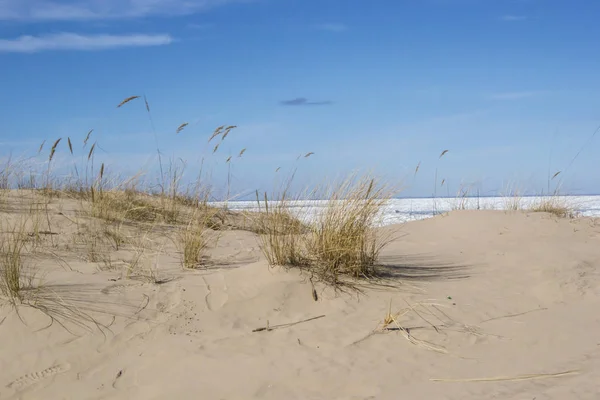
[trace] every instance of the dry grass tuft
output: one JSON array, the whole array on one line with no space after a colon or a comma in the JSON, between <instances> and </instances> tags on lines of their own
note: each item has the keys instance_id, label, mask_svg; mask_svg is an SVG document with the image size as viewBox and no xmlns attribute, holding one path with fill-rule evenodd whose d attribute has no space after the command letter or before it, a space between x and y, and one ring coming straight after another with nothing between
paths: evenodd
<instances>
[{"instance_id":1,"label":"dry grass tuft","mask_svg":"<svg viewBox=\"0 0 600 400\"><path fill-rule=\"evenodd\" d=\"M23 256L23 253L27 244L27 238L26 221L22 220L11 226L6 223L0 225L0 294L12 304L19 304L24 300L23 291L31 287L36 274L26 267Z\"/></svg>"},{"instance_id":2,"label":"dry grass tuft","mask_svg":"<svg viewBox=\"0 0 600 400\"><path fill-rule=\"evenodd\" d=\"M209 244L209 238L210 228L213 224L214 217L219 210L207 207L203 207L196 210L192 215L188 224L178 231L176 245L182 254L182 264L184 268L196 268L204 264L206 260L206 250Z\"/></svg>"},{"instance_id":3,"label":"dry grass tuft","mask_svg":"<svg viewBox=\"0 0 600 400\"><path fill-rule=\"evenodd\" d=\"M571 206L565 198L557 195L547 197L543 197L530 208L530 211L535 212L544 212L549 213L561 218L574 218L578 215L575 209L572 205Z\"/></svg>"},{"instance_id":4,"label":"dry grass tuft","mask_svg":"<svg viewBox=\"0 0 600 400\"><path fill-rule=\"evenodd\" d=\"M510 211L519 211L523 210L523 201L522 192L517 186L512 184L508 184L503 191L502 196L503 197L504 209Z\"/></svg>"},{"instance_id":5,"label":"dry grass tuft","mask_svg":"<svg viewBox=\"0 0 600 400\"><path fill-rule=\"evenodd\" d=\"M392 302L390 299L389 308L382 322L372 331L364 337L352 343L354 345L360 343L377 334L381 334L391 332L397 332L412 344L420 348L443 354L448 354L448 350L444 347L417 337L414 332L426 330L432 330L438 333L445 331L453 331L478 336L484 335L479 328L463 324L454 320L446 313L442 310L445 306L441 304L430 302L420 302L412 304L405 301L406 307L395 313L392 313ZM417 325L409 325L409 320L422 322Z\"/></svg>"},{"instance_id":6,"label":"dry grass tuft","mask_svg":"<svg viewBox=\"0 0 600 400\"><path fill-rule=\"evenodd\" d=\"M304 224L290 212L292 203L287 196L287 190L274 202L264 198L265 217L262 222L262 248L265 256L271 265L295 266L309 271L311 275L334 286L349 284L348 278L368 278L376 276L376 265L380 252L392 238L376 228L382 209L395 192L372 177L353 175L343 181L322 191L313 192L317 197L327 199L321 212L316 215L310 224ZM300 214L307 209L299 209Z\"/></svg>"},{"instance_id":7,"label":"dry grass tuft","mask_svg":"<svg viewBox=\"0 0 600 400\"><path fill-rule=\"evenodd\" d=\"M290 201L287 188L278 196L277 201L269 200L266 192L264 195L264 204L262 209L258 192L256 192L259 213L253 216L255 223L255 232L260 234L261 244L261 248L266 258L270 265L297 266L305 266L308 262L305 253L303 239L300 235L305 232L307 227L296 217L290 211Z\"/></svg>"},{"instance_id":8,"label":"dry grass tuft","mask_svg":"<svg viewBox=\"0 0 600 400\"><path fill-rule=\"evenodd\" d=\"M327 205L323 214L318 217L310 235L308 245L309 253L317 269L317 273L322 279L336 285L340 280L340 276L349 276L353 278L367 278L375 275L375 266L380 253L384 246L388 244L390 238L382 234L376 227L383 208L395 193L395 191L381 184L374 178L370 176L352 176L346 180L326 191Z\"/></svg>"}]
</instances>

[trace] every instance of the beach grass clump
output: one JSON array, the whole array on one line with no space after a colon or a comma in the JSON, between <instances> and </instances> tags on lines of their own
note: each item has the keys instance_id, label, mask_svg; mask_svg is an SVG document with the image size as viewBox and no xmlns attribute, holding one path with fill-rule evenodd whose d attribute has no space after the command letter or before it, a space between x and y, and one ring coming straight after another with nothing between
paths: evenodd
<instances>
[{"instance_id":1,"label":"beach grass clump","mask_svg":"<svg viewBox=\"0 0 600 400\"><path fill-rule=\"evenodd\" d=\"M270 265L277 265L301 267L308 264L305 246L305 239L301 235L307 231L308 227L299 220L291 211L291 205L293 201L288 195L287 187L280 195L276 197L277 201L269 200L268 196L265 192L262 206L257 192L257 202L259 206L259 212L253 216L254 222L254 231L260 235L261 243L261 248L266 258Z\"/></svg>"},{"instance_id":2,"label":"beach grass clump","mask_svg":"<svg viewBox=\"0 0 600 400\"><path fill-rule=\"evenodd\" d=\"M542 212L549 213L558 217L563 218L575 218L577 215L575 208L568 202L566 198L556 195L551 196L543 197L532 205L529 210L533 212Z\"/></svg>"},{"instance_id":3,"label":"beach grass clump","mask_svg":"<svg viewBox=\"0 0 600 400\"><path fill-rule=\"evenodd\" d=\"M28 242L28 238L26 226L27 221L24 219L12 224L0 222L0 294L12 304L19 304L23 302L24 298L24 292L32 288L35 278L35 274L32 268L29 268L25 261L24 254Z\"/></svg>"},{"instance_id":4,"label":"beach grass clump","mask_svg":"<svg viewBox=\"0 0 600 400\"><path fill-rule=\"evenodd\" d=\"M197 208L188 216L189 222L177 231L175 245L181 253L181 258L183 267L189 269L197 268L205 264L207 257L206 251L208 248L212 237L210 234L214 227L215 222L215 218L220 210L216 208L206 206Z\"/></svg>"},{"instance_id":5,"label":"beach grass clump","mask_svg":"<svg viewBox=\"0 0 600 400\"><path fill-rule=\"evenodd\" d=\"M516 183L512 182L507 182L500 193L501 198L502 196L503 209L509 211L523 211L525 207L523 203L523 190Z\"/></svg>"},{"instance_id":6,"label":"beach grass clump","mask_svg":"<svg viewBox=\"0 0 600 400\"><path fill-rule=\"evenodd\" d=\"M161 213L161 209L153 205L142 196L128 192L113 190L115 191L97 192L92 196L91 205L91 216L108 221L114 221L127 220L139 222L154 222Z\"/></svg>"},{"instance_id":7,"label":"beach grass clump","mask_svg":"<svg viewBox=\"0 0 600 400\"><path fill-rule=\"evenodd\" d=\"M309 223L306 218L298 219L298 215L305 215L309 208L299 211L292 215L290 211L290 201L286 192L274 202L265 198L265 215L262 228L265 233L261 234L263 252L270 265L297 267L309 272L313 276L336 287L348 283L347 279L370 278L376 275L376 267L381 250L389 243L390 236L377 229L382 210L395 191L369 175L362 176L352 175L339 183L327 186L312 192L315 197L326 200L324 206ZM306 227L299 232L299 223Z\"/></svg>"},{"instance_id":8,"label":"beach grass clump","mask_svg":"<svg viewBox=\"0 0 600 400\"><path fill-rule=\"evenodd\" d=\"M208 240L206 236L207 230L204 225L196 221L190 221L179 234L179 243L182 254L182 264L184 268L196 268L202 264L205 252L208 246Z\"/></svg>"},{"instance_id":9,"label":"beach grass clump","mask_svg":"<svg viewBox=\"0 0 600 400\"><path fill-rule=\"evenodd\" d=\"M308 237L307 249L309 257L312 261L313 267L320 278L333 284L337 284L343 276L354 278L367 278L375 276L376 272L375 268L380 252L389 242L389 237L377 229L382 210L394 193L391 188L369 175L357 176L353 175L340 183L332 186L326 190L327 205L322 213L316 216L316 220Z\"/></svg>"}]
</instances>

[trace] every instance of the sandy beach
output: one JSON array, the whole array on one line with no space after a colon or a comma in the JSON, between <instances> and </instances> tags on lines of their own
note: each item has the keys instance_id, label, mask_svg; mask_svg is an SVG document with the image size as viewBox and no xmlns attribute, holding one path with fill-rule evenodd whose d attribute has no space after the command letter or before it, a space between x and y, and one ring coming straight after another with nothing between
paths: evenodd
<instances>
[{"instance_id":1,"label":"sandy beach","mask_svg":"<svg viewBox=\"0 0 600 400\"><path fill-rule=\"evenodd\" d=\"M432 399L598 399L600 375L600 221L589 218L567 219L544 213L493 211L456 211L420 221L383 227L396 238L381 254L381 280L359 285L357 290L338 291L318 282L313 285L309 277L293 269L269 267L259 248L258 234L240 229L219 230L219 240L208 249L209 261L203 269L183 269L175 246L167 240L154 240L149 248L158 252L145 254L151 273L125 276L119 265L133 256L123 249L110 251L110 260L89 262L89 248L73 239L84 225L91 227L92 220L76 221L78 203L60 199L51 203L52 232L43 233L42 249L29 258L45 282L37 304L43 308L3 306L0 310L0 399ZM2 218L9 221L24 212L15 200L3 210ZM143 237L133 224L124 228L133 236Z\"/></svg>"}]
</instances>

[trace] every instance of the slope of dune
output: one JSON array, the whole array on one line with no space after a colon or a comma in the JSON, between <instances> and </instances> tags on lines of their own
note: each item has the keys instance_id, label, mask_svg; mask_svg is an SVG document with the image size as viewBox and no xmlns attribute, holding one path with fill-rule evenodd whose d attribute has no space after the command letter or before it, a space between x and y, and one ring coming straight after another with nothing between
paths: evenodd
<instances>
[{"instance_id":1,"label":"slope of dune","mask_svg":"<svg viewBox=\"0 0 600 400\"><path fill-rule=\"evenodd\" d=\"M362 292L337 293L317 283L315 302L311 282L296 271L268 267L261 254L255 234L239 230L223 231L217 245L210 249L212 263L205 269L182 271L176 252L167 245L155 261L160 270L160 280L126 279L116 269L101 268L79 257L76 245L60 258L68 260L68 268L58 265L54 256L37 257L49 289L71 304L72 323L54 323L41 311L21 306L17 314L8 306L0 307L0 399L324 399L596 399L600 397L600 247L600 222L592 219L558 219L550 215L488 211L459 211L429 219L381 228L393 231L396 238L383 252L381 270L386 279L360 288ZM383 330L381 324L390 310L395 316ZM58 237L70 229L66 222L56 228ZM519 381L513 378L533 374ZM69 215L66 205L61 213Z\"/></svg>"}]
</instances>

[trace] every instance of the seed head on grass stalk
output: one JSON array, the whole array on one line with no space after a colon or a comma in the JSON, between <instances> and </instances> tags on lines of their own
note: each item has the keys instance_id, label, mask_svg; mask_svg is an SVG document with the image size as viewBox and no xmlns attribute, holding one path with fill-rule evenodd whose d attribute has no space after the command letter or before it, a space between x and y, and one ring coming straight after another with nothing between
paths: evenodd
<instances>
[{"instance_id":1,"label":"seed head on grass stalk","mask_svg":"<svg viewBox=\"0 0 600 400\"><path fill-rule=\"evenodd\" d=\"M222 142L227 137L231 130L236 128L238 126L229 126L225 128L225 131L222 136Z\"/></svg>"},{"instance_id":2,"label":"seed head on grass stalk","mask_svg":"<svg viewBox=\"0 0 600 400\"><path fill-rule=\"evenodd\" d=\"M51 162L55 154L56 150L56 149L58 145L62 139L63 138L60 138L56 140L51 148L51 150L49 156L49 162Z\"/></svg>"},{"instance_id":3,"label":"seed head on grass stalk","mask_svg":"<svg viewBox=\"0 0 600 400\"><path fill-rule=\"evenodd\" d=\"M551 180L553 180L560 174L561 174L562 171L557 171L551 178Z\"/></svg>"},{"instance_id":4,"label":"seed head on grass stalk","mask_svg":"<svg viewBox=\"0 0 600 400\"><path fill-rule=\"evenodd\" d=\"M128 103L134 100L139 98L141 96L132 96L125 99L120 103L118 104L117 108L119 108Z\"/></svg>"},{"instance_id":5,"label":"seed head on grass stalk","mask_svg":"<svg viewBox=\"0 0 600 400\"><path fill-rule=\"evenodd\" d=\"M92 157L96 146L96 142L94 142L89 151L88 154L87 160L88 160L89 162Z\"/></svg>"},{"instance_id":6,"label":"seed head on grass stalk","mask_svg":"<svg viewBox=\"0 0 600 400\"><path fill-rule=\"evenodd\" d=\"M93 129L91 129L87 134L83 142L83 147L85 148L90 137L93 131Z\"/></svg>"},{"instance_id":7,"label":"seed head on grass stalk","mask_svg":"<svg viewBox=\"0 0 600 400\"><path fill-rule=\"evenodd\" d=\"M222 133L222 131L225 127L225 125L224 125L217 127L211 136L208 141L210 144L210 141Z\"/></svg>"},{"instance_id":8,"label":"seed head on grass stalk","mask_svg":"<svg viewBox=\"0 0 600 400\"><path fill-rule=\"evenodd\" d=\"M186 123L182 123L176 130L176 134L180 133L183 129L189 125L189 123L185 122Z\"/></svg>"}]
</instances>

